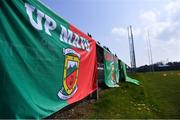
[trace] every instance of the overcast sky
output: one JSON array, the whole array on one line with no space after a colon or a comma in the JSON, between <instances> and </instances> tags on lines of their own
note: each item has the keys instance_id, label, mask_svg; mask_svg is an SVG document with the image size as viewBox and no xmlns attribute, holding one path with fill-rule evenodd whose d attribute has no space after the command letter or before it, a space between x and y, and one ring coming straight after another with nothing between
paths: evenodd
<instances>
[{"instance_id":1,"label":"overcast sky","mask_svg":"<svg viewBox=\"0 0 180 120\"><path fill-rule=\"evenodd\" d=\"M147 43L147 31L149 31L149 38L151 41L153 60L154 62L165 61L180 61L180 0L41 0L44 4L50 8L61 17L77 27L78 28L85 33L89 32L97 42L98 41L103 45L109 47L112 52L117 54L119 58L126 62L130 66L130 59L128 42L127 27L132 24L134 36L135 51L137 66L149 64L148 58Z\"/></svg>"}]
</instances>

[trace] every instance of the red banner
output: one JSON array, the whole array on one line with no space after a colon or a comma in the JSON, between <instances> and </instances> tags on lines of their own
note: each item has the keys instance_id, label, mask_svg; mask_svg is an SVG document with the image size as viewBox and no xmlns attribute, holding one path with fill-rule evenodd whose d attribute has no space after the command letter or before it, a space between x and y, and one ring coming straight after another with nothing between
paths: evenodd
<instances>
[{"instance_id":1,"label":"red banner","mask_svg":"<svg viewBox=\"0 0 180 120\"><path fill-rule=\"evenodd\" d=\"M78 88L77 92L75 93L73 97L68 100L68 102L69 104L84 98L84 97L89 95L91 93L97 89L96 81L97 73L97 67L96 50L96 44L95 40L94 40L90 37L83 33L72 25L70 25L70 30L80 36L84 38L89 41L89 51L82 50L74 47L72 47L75 51L79 53L81 57L80 62L79 71L78 80L77 84Z\"/></svg>"}]
</instances>

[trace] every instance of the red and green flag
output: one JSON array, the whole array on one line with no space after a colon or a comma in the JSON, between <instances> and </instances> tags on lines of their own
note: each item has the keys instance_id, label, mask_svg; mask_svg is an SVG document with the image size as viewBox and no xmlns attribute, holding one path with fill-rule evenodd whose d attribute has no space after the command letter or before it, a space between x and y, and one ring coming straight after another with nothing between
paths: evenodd
<instances>
[{"instance_id":1,"label":"red and green flag","mask_svg":"<svg viewBox=\"0 0 180 120\"><path fill-rule=\"evenodd\" d=\"M1 83L0 84L0 118L42 118L46 117L68 105L84 98L97 89L96 82L96 73L97 69L96 58L96 44L94 40L58 16L38 1L34 0L1 0L0 4L0 74Z\"/></svg>"},{"instance_id":2,"label":"red and green flag","mask_svg":"<svg viewBox=\"0 0 180 120\"><path fill-rule=\"evenodd\" d=\"M116 87L120 86L118 85L119 81L119 72L118 59L117 57L105 49L104 50L104 80L105 84L109 87Z\"/></svg>"}]
</instances>

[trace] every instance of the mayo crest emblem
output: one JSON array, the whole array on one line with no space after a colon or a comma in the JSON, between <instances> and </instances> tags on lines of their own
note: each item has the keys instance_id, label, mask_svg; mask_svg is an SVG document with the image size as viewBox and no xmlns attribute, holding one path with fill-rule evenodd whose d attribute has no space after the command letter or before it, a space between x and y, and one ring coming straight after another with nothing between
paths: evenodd
<instances>
[{"instance_id":1,"label":"mayo crest emblem","mask_svg":"<svg viewBox=\"0 0 180 120\"><path fill-rule=\"evenodd\" d=\"M63 49L63 50L65 57L64 69L63 80L63 86L59 92L58 91L58 95L61 99L66 100L70 98L75 94L78 89L77 83L78 79L79 68L80 60L80 54L73 50L74 49L66 48L68 49Z\"/></svg>"}]
</instances>

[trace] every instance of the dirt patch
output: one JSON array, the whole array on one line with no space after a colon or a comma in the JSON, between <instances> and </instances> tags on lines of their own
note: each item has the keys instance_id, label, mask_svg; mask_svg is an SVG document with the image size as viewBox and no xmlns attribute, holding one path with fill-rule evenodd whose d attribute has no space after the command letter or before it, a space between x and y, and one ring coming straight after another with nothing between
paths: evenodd
<instances>
[{"instance_id":1,"label":"dirt patch","mask_svg":"<svg viewBox=\"0 0 180 120\"><path fill-rule=\"evenodd\" d=\"M64 109L57 112L47 118L48 119L77 119L88 118L86 117L91 115L89 114L91 114L93 110L92 105L92 104L97 101L94 99L88 100L90 99L85 99L87 100L84 100L80 102L73 104Z\"/></svg>"},{"instance_id":2,"label":"dirt patch","mask_svg":"<svg viewBox=\"0 0 180 120\"><path fill-rule=\"evenodd\" d=\"M168 75L165 73L162 75L165 77Z\"/></svg>"}]
</instances>

